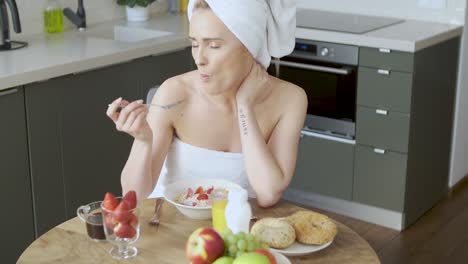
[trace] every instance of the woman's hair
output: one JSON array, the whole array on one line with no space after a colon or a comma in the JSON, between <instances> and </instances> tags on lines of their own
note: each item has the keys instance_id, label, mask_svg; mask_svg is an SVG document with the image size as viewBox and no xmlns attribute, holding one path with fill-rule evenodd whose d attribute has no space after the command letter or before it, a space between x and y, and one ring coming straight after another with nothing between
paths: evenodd
<instances>
[{"instance_id":1,"label":"woman's hair","mask_svg":"<svg viewBox=\"0 0 468 264\"><path fill-rule=\"evenodd\" d=\"M197 0L194 5L193 10L200 9L210 9L210 7L205 0Z\"/></svg>"}]
</instances>

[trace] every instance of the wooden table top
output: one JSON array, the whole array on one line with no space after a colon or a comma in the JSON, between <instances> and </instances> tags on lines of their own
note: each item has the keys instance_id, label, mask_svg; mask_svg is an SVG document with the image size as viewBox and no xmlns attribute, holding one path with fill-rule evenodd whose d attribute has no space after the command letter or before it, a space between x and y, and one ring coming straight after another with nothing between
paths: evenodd
<instances>
[{"instance_id":1,"label":"wooden table top","mask_svg":"<svg viewBox=\"0 0 468 264\"><path fill-rule=\"evenodd\" d=\"M122 262L141 263L175 264L188 263L185 257L185 244L190 234L198 227L211 227L211 220L196 220L190 219L181 214L174 206L166 202L161 209L161 224L157 227L148 224L154 208L155 200L146 200L142 202L141 223L141 233L140 238L134 245L139 249L138 256L128 261L121 261L111 258L108 252L112 245L106 242L95 242L88 238L85 225L81 220L76 217L57 226L41 236L26 249L20 257L17 263L118 263ZM336 221L338 228L338 233L332 244L323 250L299 257L288 257L293 264L318 263L357 263L361 264L372 263L380 263L379 259L375 252L365 240L348 227ZM269 209L260 208L252 203L252 209L255 215L260 218L267 217L280 217L288 215L302 208L286 202L282 202Z\"/></svg>"}]
</instances>

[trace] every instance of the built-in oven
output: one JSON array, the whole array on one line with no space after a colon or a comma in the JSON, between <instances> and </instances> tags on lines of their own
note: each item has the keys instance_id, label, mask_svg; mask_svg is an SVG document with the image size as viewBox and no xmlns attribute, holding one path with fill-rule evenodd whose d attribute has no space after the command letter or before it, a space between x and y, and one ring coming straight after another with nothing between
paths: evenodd
<instances>
[{"instance_id":1,"label":"built-in oven","mask_svg":"<svg viewBox=\"0 0 468 264\"><path fill-rule=\"evenodd\" d=\"M308 107L306 120L304 126L304 130L350 139L354 139L355 135L356 95L357 80L358 46L297 39L294 51L289 55L280 59L273 59L269 68L269 73L279 78L295 84L304 89L308 98Z\"/></svg>"}]
</instances>

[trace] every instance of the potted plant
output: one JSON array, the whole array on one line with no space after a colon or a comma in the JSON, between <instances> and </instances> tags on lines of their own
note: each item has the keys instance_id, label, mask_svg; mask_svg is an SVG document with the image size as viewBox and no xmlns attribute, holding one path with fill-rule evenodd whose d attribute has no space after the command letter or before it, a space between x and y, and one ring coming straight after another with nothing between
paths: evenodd
<instances>
[{"instance_id":1,"label":"potted plant","mask_svg":"<svg viewBox=\"0 0 468 264\"><path fill-rule=\"evenodd\" d=\"M130 21L144 21L149 19L149 5L156 1L157 0L117 0L117 4L126 6L126 10L127 20Z\"/></svg>"}]
</instances>

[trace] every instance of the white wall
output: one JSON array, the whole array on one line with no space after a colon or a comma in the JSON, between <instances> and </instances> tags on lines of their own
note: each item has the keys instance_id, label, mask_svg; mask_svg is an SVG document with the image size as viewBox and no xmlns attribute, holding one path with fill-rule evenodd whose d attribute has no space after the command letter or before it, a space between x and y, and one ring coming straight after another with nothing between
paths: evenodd
<instances>
[{"instance_id":1,"label":"white wall","mask_svg":"<svg viewBox=\"0 0 468 264\"><path fill-rule=\"evenodd\" d=\"M23 31L22 34L30 34L43 32L43 21L42 12L46 2L46 0L16 0L18 7ZM84 0L84 4L87 18L87 24L93 24L99 22L125 17L125 7L117 5L116 0ZM167 9L166 1L161 1L161 3L154 3L151 7L151 12L161 12ZM69 7L75 11L77 7L77 0L58 0L58 2L62 4L62 8ZM72 24L64 17L66 27L72 27Z\"/></svg>"},{"instance_id":2,"label":"white wall","mask_svg":"<svg viewBox=\"0 0 468 264\"><path fill-rule=\"evenodd\" d=\"M457 104L455 118L455 128L452 150L452 160L450 177L449 182L449 186L453 186L465 176L468 174L468 28L465 26L463 33L464 37L462 43L460 62L459 79L457 97ZM468 25L468 12L466 12L465 25Z\"/></svg>"},{"instance_id":3,"label":"white wall","mask_svg":"<svg viewBox=\"0 0 468 264\"><path fill-rule=\"evenodd\" d=\"M464 19L466 0L297 0L298 7L319 9L342 12L346 12L394 17L445 22L460 24L464 24ZM428 3L432 3L432 2L441 4L443 8L421 8L420 4Z\"/></svg>"}]
</instances>

